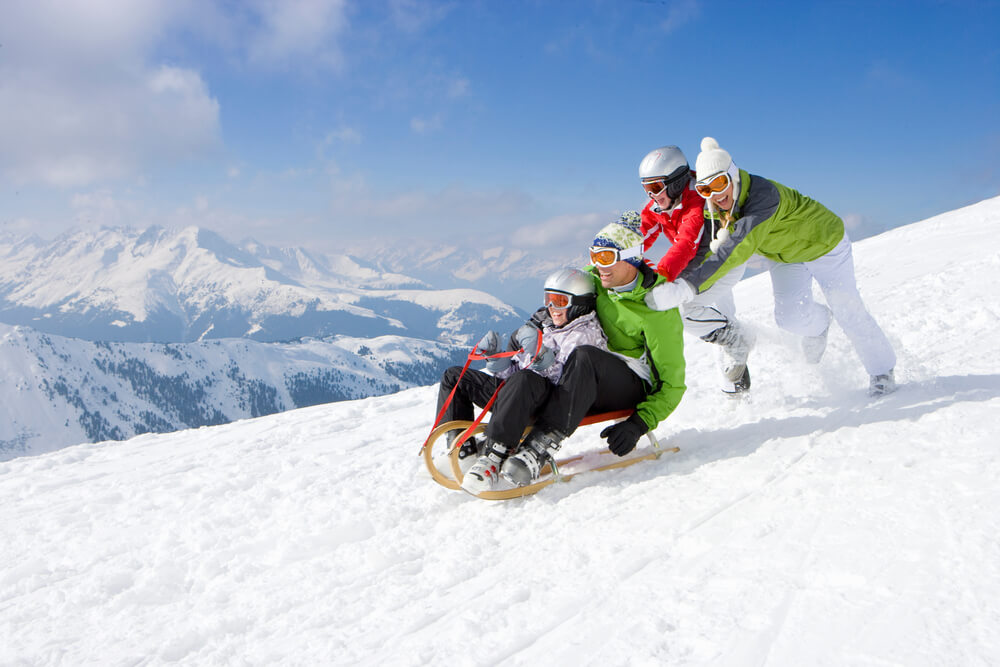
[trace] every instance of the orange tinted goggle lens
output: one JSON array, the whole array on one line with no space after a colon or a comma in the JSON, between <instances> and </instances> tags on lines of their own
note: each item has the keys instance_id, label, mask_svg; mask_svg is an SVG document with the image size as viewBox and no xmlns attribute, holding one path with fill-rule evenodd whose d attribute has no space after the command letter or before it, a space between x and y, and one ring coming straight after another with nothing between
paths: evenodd
<instances>
[{"instance_id":1,"label":"orange tinted goggle lens","mask_svg":"<svg viewBox=\"0 0 1000 667\"><path fill-rule=\"evenodd\" d=\"M566 294L550 292L546 292L544 298L544 305L547 307L552 307L558 309L564 309L569 307L570 303L570 297Z\"/></svg>"},{"instance_id":2,"label":"orange tinted goggle lens","mask_svg":"<svg viewBox=\"0 0 1000 667\"><path fill-rule=\"evenodd\" d=\"M666 187L666 181L661 180L661 181L646 182L642 183L644 190L648 193L652 195L659 195Z\"/></svg>"},{"instance_id":3,"label":"orange tinted goggle lens","mask_svg":"<svg viewBox=\"0 0 1000 667\"><path fill-rule=\"evenodd\" d=\"M698 194L705 198L709 197L716 193L724 191L729 185L729 177L727 173L722 173L715 177L710 181L706 183L697 183L695 187Z\"/></svg>"},{"instance_id":4,"label":"orange tinted goggle lens","mask_svg":"<svg viewBox=\"0 0 1000 667\"><path fill-rule=\"evenodd\" d=\"M606 267L611 266L618 261L619 255L617 249L611 248L606 249L591 249L590 254L591 262L596 265Z\"/></svg>"}]
</instances>

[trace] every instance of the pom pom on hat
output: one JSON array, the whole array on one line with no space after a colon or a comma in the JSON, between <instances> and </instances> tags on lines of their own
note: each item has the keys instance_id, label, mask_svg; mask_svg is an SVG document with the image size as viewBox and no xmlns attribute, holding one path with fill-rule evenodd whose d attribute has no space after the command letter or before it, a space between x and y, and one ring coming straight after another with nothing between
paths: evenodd
<instances>
[{"instance_id":1,"label":"pom pom on hat","mask_svg":"<svg viewBox=\"0 0 1000 667\"><path fill-rule=\"evenodd\" d=\"M696 164L697 180L701 180L722 172L727 172L732 164L732 159L729 153L720 147L717 141L711 137L704 137L701 143L701 151L697 157Z\"/></svg>"},{"instance_id":2,"label":"pom pom on hat","mask_svg":"<svg viewBox=\"0 0 1000 667\"><path fill-rule=\"evenodd\" d=\"M639 213L633 210L622 213L617 220L605 226L594 239L592 246L615 248L622 251L640 246L644 239L643 235L640 230L641 219ZM642 263L641 253L640 256L630 258L623 260L637 267Z\"/></svg>"}]
</instances>

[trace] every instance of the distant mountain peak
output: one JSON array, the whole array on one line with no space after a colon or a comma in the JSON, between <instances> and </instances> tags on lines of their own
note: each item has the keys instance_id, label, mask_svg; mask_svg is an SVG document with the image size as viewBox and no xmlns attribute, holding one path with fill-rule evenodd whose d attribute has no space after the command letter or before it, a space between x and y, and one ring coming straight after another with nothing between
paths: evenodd
<instances>
[{"instance_id":1,"label":"distant mountain peak","mask_svg":"<svg viewBox=\"0 0 1000 667\"><path fill-rule=\"evenodd\" d=\"M287 340L306 336L407 334L419 338L466 341L487 328L519 319L518 311L483 292L429 290L425 281L363 265L344 254L326 258L301 248L277 248L250 241L237 246L211 230L196 226L173 229L156 226L147 228L104 227L94 230L73 229L46 243L8 235L0 239L0 321L26 325L61 335L97 340L180 342L212 337L247 337L259 340Z\"/></svg>"}]
</instances>

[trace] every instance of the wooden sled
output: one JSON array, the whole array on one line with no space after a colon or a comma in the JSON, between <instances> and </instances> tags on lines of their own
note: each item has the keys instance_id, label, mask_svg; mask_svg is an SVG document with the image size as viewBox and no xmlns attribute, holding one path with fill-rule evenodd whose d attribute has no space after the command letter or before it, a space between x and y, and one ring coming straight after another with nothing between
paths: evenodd
<instances>
[{"instance_id":1,"label":"wooden sled","mask_svg":"<svg viewBox=\"0 0 1000 667\"><path fill-rule=\"evenodd\" d=\"M658 459L665 453L679 452L679 447L662 448L653 431L645 434L650 444L649 448L638 449L620 459L606 449L594 452L589 452L557 460L551 465L545 465L538 481L530 485L495 491L480 492L476 497L487 500L504 500L532 494L553 483L567 481L576 475L586 472L600 471L627 467L639 462ZM448 470L443 472L435 462L435 446L439 440L446 442L444 435L450 431L461 429L465 431L455 442L461 442L482 432L487 424L470 421L458 420L441 424L431 432L423 449L426 467L434 480L448 489L459 490L464 476L460 466L457 446L447 452ZM608 421L617 421L627 418L633 413L632 409L589 415L580 422L582 426ZM579 470L575 464L608 456L614 460L605 464L598 460L598 465L584 465ZM573 468L572 473L560 471L565 467Z\"/></svg>"}]
</instances>

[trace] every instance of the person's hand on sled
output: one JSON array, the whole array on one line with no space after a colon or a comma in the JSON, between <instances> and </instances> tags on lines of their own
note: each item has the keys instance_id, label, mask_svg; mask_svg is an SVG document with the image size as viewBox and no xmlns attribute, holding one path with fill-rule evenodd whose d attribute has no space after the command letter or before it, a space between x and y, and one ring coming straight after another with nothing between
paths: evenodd
<instances>
[{"instance_id":1,"label":"person's hand on sled","mask_svg":"<svg viewBox=\"0 0 1000 667\"><path fill-rule=\"evenodd\" d=\"M612 425L602 430L600 437L607 439L610 451L618 456L624 456L634 449L640 437L648 431L648 427L637 413L633 413L630 417L623 421Z\"/></svg>"}]
</instances>

